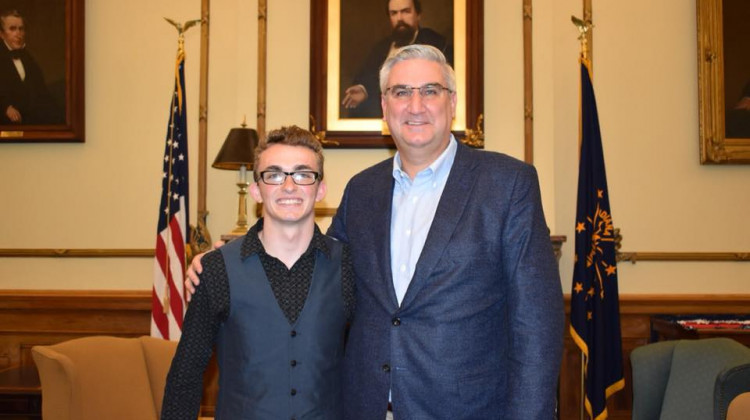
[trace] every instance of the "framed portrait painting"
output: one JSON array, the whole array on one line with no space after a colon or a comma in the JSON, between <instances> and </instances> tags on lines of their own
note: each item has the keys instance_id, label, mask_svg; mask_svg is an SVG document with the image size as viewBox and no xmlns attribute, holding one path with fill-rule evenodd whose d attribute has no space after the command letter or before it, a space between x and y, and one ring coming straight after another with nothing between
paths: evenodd
<instances>
[{"instance_id":1,"label":"framed portrait painting","mask_svg":"<svg viewBox=\"0 0 750 420\"><path fill-rule=\"evenodd\" d=\"M382 117L378 71L388 54L398 46L417 43L431 45L441 50L456 72L458 104L452 130L458 139L478 148L482 146L481 125L483 109L483 37L482 0L361 0L357 1L337 0L311 0L310 127L326 147L363 148L395 147Z\"/></svg>"},{"instance_id":2,"label":"framed portrait painting","mask_svg":"<svg viewBox=\"0 0 750 420\"><path fill-rule=\"evenodd\" d=\"M84 142L84 0L0 0L0 35L3 39L0 43L0 142Z\"/></svg>"},{"instance_id":3,"label":"framed portrait painting","mask_svg":"<svg viewBox=\"0 0 750 420\"><path fill-rule=\"evenodd\" d=\"M698 41L699 126L701 164L750 164L750 71L750 54L746 54L750 46L750 26L746 25L750 17L750 2L743 0L697 0Z\"/></svg>"}]
</instances>

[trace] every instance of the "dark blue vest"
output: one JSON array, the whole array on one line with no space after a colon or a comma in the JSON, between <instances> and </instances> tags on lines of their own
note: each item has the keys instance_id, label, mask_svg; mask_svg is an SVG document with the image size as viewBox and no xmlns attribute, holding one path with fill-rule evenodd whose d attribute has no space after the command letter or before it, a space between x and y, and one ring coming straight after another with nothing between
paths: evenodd
<instances>
[{"instance_id":1,"label":"dark blue vest","mask_svg":"<svg viewBox=\"0 0 750 420\"><path fill-rule=\"evenodd\" d=\"M217 344L217 358L219 366L219 394L217 404L216 419L273 419L340 419L342 406L341 395L341 371L343 355L344 333L346 323L341 280L342 244L330 238L326 238L331 255L329 260L322 251L317 251L313 277L304 307L295 324L291 326L277 302L258 256L254 254L242 261L240 257L241 238L221 247L228 275L230 291L230 310L228 318L220 329Z\"/></svg>"}]
</instances>

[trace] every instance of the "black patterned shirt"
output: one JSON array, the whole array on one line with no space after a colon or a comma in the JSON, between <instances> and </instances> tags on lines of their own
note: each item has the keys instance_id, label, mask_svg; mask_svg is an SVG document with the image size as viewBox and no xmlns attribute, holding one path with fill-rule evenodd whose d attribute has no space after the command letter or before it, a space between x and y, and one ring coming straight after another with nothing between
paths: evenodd
<instances>
[{"instance_id":1,"label":"black patterned shirt","mask_svg":"<svg viewBox=\"0 0 750 420\"><path fill-rule=\"evenodd\" d=\"M228 318L230 299L229 282L222 253L216 250L205 254L201 260L203 271L200 277L201 283L192 298L183 325L183 333L168 376L162 410L162 420L196 418L199 411L202 393L203 373L212 353L221 324ZM253 255L258 255L277 301L290 324L295 323L304 306L314 272L316 251L320 251L330 258L330 251L317 224L309 247L290 269L277 258L267 254L258 236L263 227L262 217L244 237L240 253L243 260ZM345 245L343 251L341 289L347 321L351 321L355 308L355 283L349 248Z\"/></svg>"}]
</instances>

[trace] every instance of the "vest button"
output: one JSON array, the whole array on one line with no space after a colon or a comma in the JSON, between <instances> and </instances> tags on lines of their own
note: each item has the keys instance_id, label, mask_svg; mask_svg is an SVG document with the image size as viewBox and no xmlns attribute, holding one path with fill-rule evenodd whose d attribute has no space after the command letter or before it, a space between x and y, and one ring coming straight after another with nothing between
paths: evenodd
<instances>
[{"instance_id":1,"label":"vest button","mask_svg":"<svg viewBox=\"0 0 750 420\"><path fill-rule=\"evenodd\" d=\"M400 318L396 317L392 319L392 324L393 326L397 326L401 325L401 321Z\"/></svg>"},{"instance_id":2,"label":"vest button","mask_svg":"<svg viewBox=\"0 0 750 420\"><path fill-rule=\"evenodd\" d=\"M291 392L290 392L292 396L295 396L297 394L297 390L293 388L292 390L291 388Z\"/></svg>"},{"instance_id":3,"label":"vest button","mask_svg":"<svg viewBox=\"0 0 750 420\"><path fill-rule=\"evenodd\" d=\"M389 364L383 364L382 366L382 370L387 373L391 371L391 368Z\"/></svg>"},{"instance_id":4,"label":"vest button","mask_svg":"<svg viewBox=\"0 0 750 420\"><path fill-rule=\"evenodd\" d=\"M293 368L294 367L297 365L297 361L295 360L291 360L290 364Z\"/></svg>"},{"instance_id":5,"label":"vest button","mask_svg":"<svg viewBox=\"0 0 750 420\"><path fill-rule=\"evenodd\" d=\"M296 337L297 333L295 330L292 330L290 333L291 337Z\"/></svg>"}]
</instances>

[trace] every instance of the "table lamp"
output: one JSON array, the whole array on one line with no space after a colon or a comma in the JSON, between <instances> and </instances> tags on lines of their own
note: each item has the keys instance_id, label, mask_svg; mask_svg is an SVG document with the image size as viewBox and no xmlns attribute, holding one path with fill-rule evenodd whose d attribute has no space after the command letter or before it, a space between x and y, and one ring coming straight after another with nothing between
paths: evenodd
<instances>
[{"instance_id":1,"label":"table lamp","mask_svg":"<svg viewBox=\"0 0 750 420\"><path fill-rule=\"evenodd\" d=\"M244 121L241 128L232 128L223 144L212 165L212 168L232 170L239 170L239 176L237 184L239 188L239 203L237 224L229 236L244 235L248 229L247 216L247 189L250 183L247 178L247 169L252 170L254 161L254 150L258 143L258 134L254 129L246 128Z\"/></svg>"}]
</instances>

